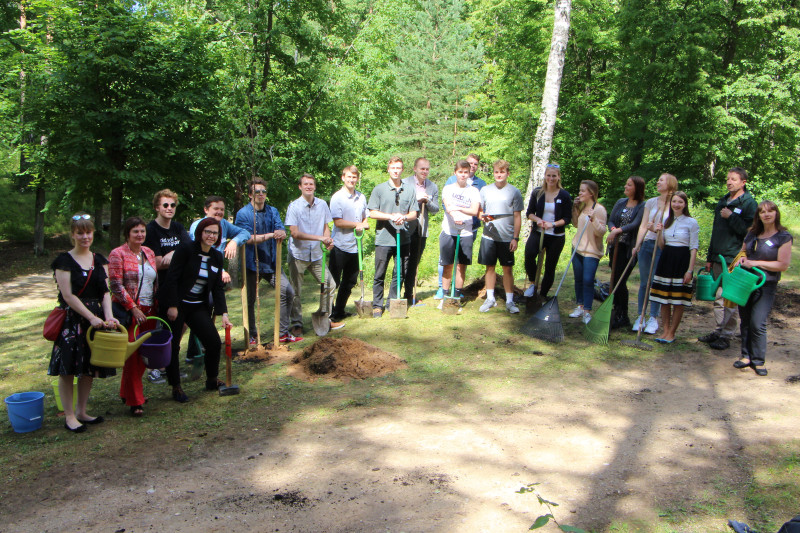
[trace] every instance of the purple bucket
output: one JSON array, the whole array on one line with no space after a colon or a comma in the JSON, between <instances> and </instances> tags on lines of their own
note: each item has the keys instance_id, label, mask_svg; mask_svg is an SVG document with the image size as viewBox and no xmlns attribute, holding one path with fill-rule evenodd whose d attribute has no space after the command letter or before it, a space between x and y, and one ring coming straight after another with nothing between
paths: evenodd
<instances>
[{"instance_id":1,"label":"purple bucket","mask_svg":"<svg viewBox=\"0 0 800 533\"><path fill-rule=\"evenodd\" d=\"M156 369L164 368L169 365L171 358L171 353L172 333L168 325L164 320L157 317L152 316L145 318L158 320L164 323L167 329L162 329L150 330L151 336L143 342L139 348L139 355L147 368ZM138 328L138 324L133 334L135 335ZM146 331L141 334L145 335Z\"/></svg>"}]
</instances>

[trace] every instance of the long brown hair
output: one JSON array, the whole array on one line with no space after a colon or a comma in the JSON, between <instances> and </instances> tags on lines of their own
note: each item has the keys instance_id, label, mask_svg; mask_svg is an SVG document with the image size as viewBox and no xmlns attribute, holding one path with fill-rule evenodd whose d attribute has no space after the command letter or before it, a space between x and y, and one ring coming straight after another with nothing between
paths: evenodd
<instances>
[{"instance_id":1,"label":"long brown hair","mask_svg":"<svg viewBox=\"0 0 800 533\"><path fill-rule=\"evenodd\" d=\"M779 231L783 231L787 229L780 223L780 212L778 206L773 202L769 200L764 200L758 204L756 215L753 224L749 229L749 233L753 233L757 236L764 232L764 226L759 215L764 210L768 210L775 211L776 215L775 220L775 228Z\"/></svg>"},{"instance_id":2,"label":"long brown hair","mask_svg":"<svg viewBox=\"0 0 800 533\"><path fill-rule=\"evenodd\" d=\"M682 191L675 191L670 197L669 214L664 226L666 228L670 227L675 220L674 212L671 206L671 202L674 197L679 197L685 202L685 206L682 214L690 218L689 205L689 200L687 195Z\"/></svg>"},{"instance_id":3,"label":"long brown hair","mask_svg":"<svg viewBox=\"0 0 800 533\"><path fill-rule=\"evenodd\" d=\"M589 180L584 180L580 182L580 185L585 185L587 189L593 197L593 203L596 204L599 196L599 188L596 182ZM572 220L577 224L578 217L585 207L585 204L579 201L576 196L573 206Z\"/></svg>"}]
</instances>

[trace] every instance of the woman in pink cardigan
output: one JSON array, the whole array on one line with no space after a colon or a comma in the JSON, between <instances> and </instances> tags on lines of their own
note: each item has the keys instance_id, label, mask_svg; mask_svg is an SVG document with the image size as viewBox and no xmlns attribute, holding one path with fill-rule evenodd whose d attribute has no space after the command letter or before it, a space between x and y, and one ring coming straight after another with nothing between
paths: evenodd
<instances>
[{"instance_id":1,"label":"woman in pink cardigan","mask_svg":"<svg viewBox=\"0 0 800 533\"><path fill-rule=\"evenodd\" d=\"M123 233L126 243L110 252L109 259L109 283L112 295L112 302L116 308L122 307L131 314L130 322L123 324L128 330L130 341L134 340L134 329L138 324L140 332L153 329L155 321L144 318L157 308L155 298L157 277L154 251L143 245L146 235L146 224L140 217L131 217L126 220L123 227ZM143 417L143 405L145 401L142 383L145 366L137 351L128 357L123 368L120 387L120 397L130 409L131 415L135 417Z\"/></svg>"},{"instance_id":2,"label":"woman in pink cardigan","mask_svg":"<svg viewBox=\"0 0 800 533\"><path fill-rule=\"evenodd\" d=\"M604 207L596 202L600 193L598 186L594 181L586 180L581 182L579 192L573 206L572 221L577 227L577 232L571 243L576 250L572 263L575 279L575 288L577 307L569 316L573 318L579 318L585 323L590 322L594 291L594 284L595 276L600 260L604 254L603 237L606 231L607 213ZM578 242L583 228L589 225Z\"/></svg>"}]
</instances>

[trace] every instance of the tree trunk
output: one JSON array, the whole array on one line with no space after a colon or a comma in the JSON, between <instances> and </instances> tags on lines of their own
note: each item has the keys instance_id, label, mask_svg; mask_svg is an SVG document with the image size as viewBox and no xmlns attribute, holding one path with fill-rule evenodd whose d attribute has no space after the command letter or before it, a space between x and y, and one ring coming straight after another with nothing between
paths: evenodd
<instances>
[{"instance_id":1,"label":"tree trunk","mask_svg":"<svg viewBox=\"0 0 800 533\"><path fill-rule=\"evenodd\" d=\"M547 69L542 99L542 108L534 140L530 177L525 196L525 205L528 205L533 189L543 183L545 168L549 160L558 106L560 88L569 34L571 7L571 0L556 0L554 23ZM524 230L526 237L530 230L529 224L526 224Z\"/></svg>"},{"instance_id":2,"label":"tree trunk","mask_svg":"<svg viewBox=\"0 0 800 533\"><path fill-rule=\"evenodd\" d=\"M35 188L35 212L33 242L34 255L40 256L45 254L44 241L44 210L46 202L45 195L45 189L40 185Z\"/></svg>"},{"instance_id":3,"label":"tree trunk","mask_svg":"<svg viewBox=\"0 0 800 533\"><path fill-rule=\"evenodd\" d=\"M112 187L111 192L109 238L110 248L112 249L120 246L121 221L122 211L123 185L119 184Z\"/></svg>"}]
</instances>

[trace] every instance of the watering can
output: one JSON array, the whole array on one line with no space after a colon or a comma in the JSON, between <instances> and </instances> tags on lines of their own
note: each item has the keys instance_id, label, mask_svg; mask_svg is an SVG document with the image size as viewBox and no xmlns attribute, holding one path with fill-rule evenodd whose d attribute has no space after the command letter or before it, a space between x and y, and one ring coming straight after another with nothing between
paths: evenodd
<instances>
[{"instance_id":1,"label":"watering can","mask_svg":"<svg viewBox=\"0 0 800 533\"><path fill-rule=\"evenodd\" d=\"M117 328L122 331L96 331L93 336L93 327L90 326L86 334L87 342L91 351L91 356L90 363L95 366L109 368L119 368L123 367L126 360L133 352L137 350L144 341L149 338L151 333L147 332L133 342L128 343L128 333L125 327L118 323Z\"/></svg>"},{"instance_id":2,"label":"watering can","mask_svg":"<svg viewBox=\"0 0 800 533\"><path fill-rule=\"evenodd\" d=\"M164 368L168 366L171 359L172 347L171 347L173 336L168 323L159 317L153 316L148 316L145 320L156 320L162 322L166 327L166 329L160 328L143 333L137 338L137 332L140 324L135 325L133 336L138 340L148 334L150 337L147 341L143 343L139 349L139 355L147 368L156 369Z\"/></svg>"},{"instance_id":3,"label":"watering can","mask_svg":"<svg viewBox=\"0 0 800 533\"><path fill-rule=\"evenodd\" d=\"M766 274L761 270L755 267L753 269L757 274L752 273L737 265L729 274L723 255L719 255L722 265L722 277L723 298L727 299L739 305L745 306L752 292L760 288L766 282ZM762 278L758 281L759 276Z\"/></svg>"},{"instance_id":4,"label":"watering can","mask_svg":"<svg viewBox=\"0 0 800 533\"><path fill-rule=\"evenodd\" d=\"M722 281L722 274L716 280L713 278L713 274L704 267L703 267L698 270L697 276L696 295L696 299L700 301L714 301L716 296L717 289ZM706 274L700 274L705 270Z\"/></svg>"}]
</instances>

